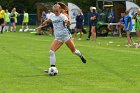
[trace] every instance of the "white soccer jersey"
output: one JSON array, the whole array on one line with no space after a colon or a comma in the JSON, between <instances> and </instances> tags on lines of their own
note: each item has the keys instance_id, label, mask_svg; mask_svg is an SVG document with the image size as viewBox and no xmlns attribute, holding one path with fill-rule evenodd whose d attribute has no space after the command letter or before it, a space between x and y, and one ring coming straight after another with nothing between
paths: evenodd
<instances>
[{"instance_id":1,"label":"white soccer jersey","mask_svg":"<svg viewBox=\"0 0 140 93\"><path fill-rule=\"evenodd\" d=\"M47 19L50 18L51 15L55 13L49 12L51 13L47 13L46 16Z\"/></svg>"},{"instance_id":2,"label":"white soccer jersey","mask_svg":"<svg viewBox=\"0 0 140 93\"><path fill-rule=\"evenodd\" d=\"M61 31L65 29L66 28L65 24L64 24L67 19L68 21L68 19L65 15L61 13L59 16L54 15L56 14L51 14L49 20L50 18L53 24L54 30L55 31Z\"/></svg>"},{"instance_id":3,"label":"white soccer jersey","mask_svg":"<svg viewBox=\"0 0 140 93\"><path fill-rule=\"evenodd\" d=\"M51 14L49 19L51 19L53 25L54 33L56 39L60 39L61 37L61 39L64 38L69 38L71 36L66 26L65 25L65 21L69 19L65 16L65 15L61 13L60 15L56 16L55 14ZM60 40L63 41L67 41L65 40Z\"/></svg>"}]
</instances>

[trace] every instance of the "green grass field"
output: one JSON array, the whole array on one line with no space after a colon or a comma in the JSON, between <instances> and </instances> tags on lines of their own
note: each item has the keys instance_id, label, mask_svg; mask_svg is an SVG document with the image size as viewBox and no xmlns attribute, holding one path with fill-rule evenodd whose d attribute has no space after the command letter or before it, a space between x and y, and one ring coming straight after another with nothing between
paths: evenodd
<instances>
[{"instance_id":1,"label":"green grass field","mask_svg":"<svg viewBox=\"0 0 140 93\"><path fill-rule=\"evenodd\" d=\"M140 49L136 49L133 47L128 47L124 46L127 41L125 37L121 38L113 37L99 37L96 43L92 41L86 41L86 35L82 41L75 40L75 44L77 48L84 54L87 59L87 64L83 64L79 58L71 53L69 49L64 44L56 53L57 62L56 65L59 71L58 76L49 76L42 71L49 68L49 51L50 45L54 37L45 35L42 36L29 33L21 33L17 32L13 33L8 32L9 33L0 34L0 93L139 93L140 91ZM137 40L136 36L134 40Z\"/></svg>"}]
</instances>

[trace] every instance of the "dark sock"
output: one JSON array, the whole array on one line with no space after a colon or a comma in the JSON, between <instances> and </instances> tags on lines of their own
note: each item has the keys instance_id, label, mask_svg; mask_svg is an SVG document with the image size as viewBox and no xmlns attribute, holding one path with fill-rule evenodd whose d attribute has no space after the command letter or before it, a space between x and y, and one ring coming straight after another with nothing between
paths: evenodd
<instances>
[{"instance_id":1,"label":"dark sock","mask_svg":"<svg viewBox=\"0 0 140 93\"><path fill-rule=\"evenodd\" d=\"M55 67L55 65L51 65L51 67Z\"/></svg>"}]
</instances>

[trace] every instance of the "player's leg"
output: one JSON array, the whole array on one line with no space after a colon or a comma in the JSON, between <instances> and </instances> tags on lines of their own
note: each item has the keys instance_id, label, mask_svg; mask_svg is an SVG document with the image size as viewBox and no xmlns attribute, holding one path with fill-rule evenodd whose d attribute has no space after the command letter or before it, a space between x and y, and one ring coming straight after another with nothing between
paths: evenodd
<instances>
[{"instance_id":1,"label":"player's leg","mask_svg":"<svg viewBox=\"0 0 140 93\"><path fill-rule=\"evenodd\" d=\"M22 31L24 31L24 22L22 22Z\"/></svg>"},{"instance_id":2,"label":"player's leg","mask_svg":"<svg viewBox=\"0 0 140 93\"><path fill-rule=\"evenodd\" d=\"M79 40L83 39L82 38L82 29L80 29L80 36Z\"/></svg>"},{"instance_id":3,"label":"player's leg","mask_svg":"<svg viewBox=\"0 0 140 93\"><path fill-rule=\"evenodd\" d=\"M63 44L63 43L55 39L52 43L51 47L49 53L50 51L50 65L51 67L55 67L56 60L55 53ZM48 73L48 70L44 70L44 72Z\"/></svg>"},{"instance_id":4,"label":"player's leg","mask_svg":"<svg viewBox=\"0 0 140 93\"><path fill-rule=\"evenodd\" d=\"M127 35L128 45L132 44L131 43L131 40L130 31L127 31Z\"/></svg>"},{"instance_id":5,"label":"player's leg","mask_svg":"<svg viewBox=\"0 0 140 93\"><path fill-rule=\"evenodd\" d=\"M95 26L92 26L91 29L92 34L94 42L95 40L96 42L96 30Z\"/></svg>"},{"instance_id":6,"label":"player's leg","mask_svg":"<svg viewBox=\"0 0 140 93\"><path fill-rule=\"evenodd\" d=\"M86 60L79 50L76 49L74 43L72 39L71 38L65 42L67 46L71 51L71 52L80 57L83 63L86 63Z\"/></svg>"},{"instance_id":7,"label":"player's leg","mask_svg":"<svg viewBox=\"0 0 140 93\"><path fill-rule=\"evenodd\" d=\"M1 22L1 33L3 33L4 25L4 19L2 19L0 20Z\"/></svg>"},{"instance_id":8,"label":"player's leg","mask_svg":"<svg viewBox=\"0 0 140 93\"><path fill-rule=\"evenodd\" d=\"M12 31L14 31L15 33L16 29L16 24L17 23L13 22L13 27Z\"/></svg>"},{"instance_id":9,"label":"player's leg","mask_svg":"<svg viewBox=\"0 0 140 93\"><path fill-rule=\"evenodd\" d=\"M139 48L140 46L140 31L136 31L136 34L138 38L138 44L136 44L136 48Z\"/></svg>"},{"instance_id":10,"label":"player's leg","mask_svg":"<svg viewBox=\"0 0 140 93\"><path fill-rule=\"evenodd\" d=\"M89 29L88 38L85 40L90 40L91 32L91 25L90 23Z\"/></svg>"},{"instance_id":11,"label":"player's leg","mask_svg":"<svg viewBox=\"0 0 140 93\"><path fill-rule=\"evenodd\" d=\"M6 31L8 32L9 31L9 27L10 23L8 21L6 24Z\"/></svg>"},{"instance_id":12,"label":"player's leg","mask_svg":"<svg viewBox=\"0 0 140 93\"><path fill-rule=\"evenodd\" d=\"M138 39L139 44L140 42L140 31L136 31L136 32Z\"/></svg>"},{"instance_id":13,"label":"player's leg","mask_svg":"<svg viewBox=\"0 0 140 93\"><path fill-rule=\"evenodd\" d=\"M55 57L55 53L63 44L63 43L55 39L52 44L50 50L50 63L51 67L54 66L55 66L56 58Z\"/></svg>"},{"instance_id":14,"label":"player's leg","mask_svg":"<svg viewBox=\"0 0 140 93\"><path fill-rule=\"evenodd\" d=\"M26 29L29 29L28 24L28 22L26 22Z\"/></svg>"},{"instance_id":15,"label":"player's leg","mask_svg":"<svg viewBox=\"0 0 140 93\"><path fill-rule=\"evenodd\" d=\"M73 39L75 39L77 35L78 29L76 26L75 29Z\"/></svg>"},{"instance_id":16,"label":"player's leg","mask_svg":"<svg viewBox=\"0 0 140 93\"><path fill-rule=\"evenodd\" d=\"M55 67L56 60L55 53L63 44L63 43L55 39L52 43L51 47L49 53L50 51L50 65L51 67ZM48 73L48 70L44 70L44 72Z\"/></svg>"}]
</instances>

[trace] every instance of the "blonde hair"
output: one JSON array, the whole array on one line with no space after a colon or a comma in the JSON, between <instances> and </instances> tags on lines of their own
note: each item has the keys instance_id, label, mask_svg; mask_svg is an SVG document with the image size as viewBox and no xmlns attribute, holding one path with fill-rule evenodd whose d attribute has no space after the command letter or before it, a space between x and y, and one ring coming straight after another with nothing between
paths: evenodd
<instances>
[{"instance_id":1,"label":"blonde hair","mask_svg":"<svg viewBox=\"0 0 140 93\"><path fill-rule=\"evenodd\" d=\"M59 4L55 4L52 9L61 9L61 6Z\"/></svg>"}]
</instances>

